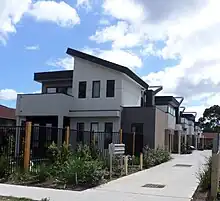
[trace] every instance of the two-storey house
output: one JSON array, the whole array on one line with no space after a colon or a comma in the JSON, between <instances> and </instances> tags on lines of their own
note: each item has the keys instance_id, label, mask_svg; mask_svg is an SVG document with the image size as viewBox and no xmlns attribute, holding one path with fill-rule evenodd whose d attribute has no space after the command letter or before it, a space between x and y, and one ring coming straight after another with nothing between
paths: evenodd
<instances>
[{"instance_id":1,"label":"two-storey house","mask_svg":"<svg viewBox=\"0 0 220 201\"><path fill-rule=\"evenodd\" d=\"M181 122L183 127L184 135L185 136L184 139L184 143L190 145L188 146L194 145L195 147L195 141L194 130L195 124L196 112L183 112L181 115Z\"/></svg>"},{"instance_id":2,"label":"two-storey house","mask_svg":"<svg viewBox=\"0 0 220 201\"><path fill-rule=\"evenodd\" d=\"M108 133L117 132L122 128L124 137L128 133L135 133L140 135L139 140L136 140L137 148L141 150L145 144L152 148L160 146L165 148L165 131L171 129L175 129L175 113L171 108L178 108L179 103L173 100L169 103L170 107L165 108L161 104L161 108L155 106L155 96L163 88L159 87L155 90L150 89L148 84L128 68L96 57L79 51L68 48L66 53L74 58L73 70L35 73L34 80L42 84L42 92L38 94L19 94L17 98L16 113L17 125L20 125L26 121L31 121L33 125L36 125L62 128L69 125L71 129L77 131L77 133L72 132L70 136L70 142L74 147L80 138L79 134L85 131L90 132L103 132L104 139ZM62 141L63 133L59 132L53 140L58 142L59 145ZM118 139L113 138L112 141L117 142Z\"/></svg>"}]
</instances>

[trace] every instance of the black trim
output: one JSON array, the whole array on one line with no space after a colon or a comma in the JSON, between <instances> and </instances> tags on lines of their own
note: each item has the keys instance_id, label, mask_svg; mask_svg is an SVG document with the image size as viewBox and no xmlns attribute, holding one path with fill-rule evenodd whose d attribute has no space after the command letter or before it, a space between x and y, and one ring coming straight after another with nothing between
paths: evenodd
<instances>
[{"instance_id":1,"label":"black trim","mask_svg":"<svg viewBox=\"0 0 220 201\"><path fill-rule=\"evenodd\" d=\"M194 122L195 122L195 116L192 114L182 114L181 117L188 119L186 120L190 120Z\"/></svg>"},{"instance_id":2,"label":"black trim","mask_svg":"<svg viewBox=\"0 0 220 201\"><path fill-rule=\"evenodd\" d=\"M155 105L170 105L174 107L175 107L175 108L180 106L180 103L172 96L155 96Z\"/></svg>"},{"instance_id":3,"label":"black trim","mask_svg":"<svg viewBox=\"0 0 220 201\"><path fill-rule=\"evenodd\" d=\"M110 69L115 70L117 71L125 74L135 81L139 84L146 89L148 89L149 85L145 82L138 76L132 71L129 68L116 64L102 59L85 53L69 48L68 48L66 52L67 54L71 56L80 58L97 64ZM124 59L126 59L125 57Z\"/></svg>"},{"instance_id":4,"label":"black trim","mask_svg":"<svg viewBox=\"0 0 220 201\"><path fill-rule=\"evenodd\" d=\"M34 81L38 81L38 82L50 80L63 80L70 79L70 81L73 77L73 70L66 70L62 71L58 71L46 72L42 72L34 73Z\"/></svg>"}]
</instances>

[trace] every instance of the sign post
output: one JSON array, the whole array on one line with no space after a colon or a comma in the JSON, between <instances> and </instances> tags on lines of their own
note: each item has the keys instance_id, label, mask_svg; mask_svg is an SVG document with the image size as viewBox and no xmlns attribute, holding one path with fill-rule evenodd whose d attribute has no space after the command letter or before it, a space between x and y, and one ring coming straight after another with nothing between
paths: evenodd
<instances>
[{"instance_id":1,"label":"sign post","mask_svg":"<svg viewBox=\"0 0 220 201\"><path fill-rule=\"evenodd\" d=\"M109 143L109 148L110 164L110 180L112 177L112 170L113 166L112 168L113 162L113 156L116 155L123 155L125 152L125 144L115 144L111 143L110 145Z\"/></svg>"}]
</instances>

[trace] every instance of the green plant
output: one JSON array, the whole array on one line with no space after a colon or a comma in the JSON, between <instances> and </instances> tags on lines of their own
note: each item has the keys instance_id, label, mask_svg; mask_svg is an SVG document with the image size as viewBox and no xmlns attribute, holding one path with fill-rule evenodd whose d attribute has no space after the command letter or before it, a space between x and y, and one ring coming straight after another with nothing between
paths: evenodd
<instances>
[{"instance_id":1,"label":"green plant","mask_svg":"<svg viewBox=\"0 0 220 201\"><path fill-rule=\"evenodd\" d=\"M84 158L84 160L92 160L92 156L90 147L88 145L84 145L80 144L77 146L76 152L74 154L75 156L80 158Z\"/></svg>"},{"instance_id":2,"label":"green plant","mask_svg":"<svg viewBox=\"0 0 220 201\"><path fill-rule=\"evenodd\" d=\"M155 149L151 149L148 147L144 147L143 151L143 155L144 161L143 159L143 164L145 168L149 168L160 164L168 161L171 159L170 153L167 151L163 149L159 148Z\"/></svg>"},{"instance_id":3,"label":"green plant","mask_svg":"<svg viewBox=\"0 0 220 201\"><path fill-rule=\"evenodd\" d=\"M203 170L200 170L197 175L199 182L200 187L202 191L210 190L211 186L211 173L212 163L211 158L212 157L208 158L206 164L204 166Z\"/></svg>"},{"instance_id":4,"label":"green plant","mask_svg":"<svg viewBox=\"0 0 220 201\"><path fill-rule=\"evenodd\" d=\"M56 144L53 142L52 143L48 148L47 152L47 156L51 163L55 163L58 159L58 158L60 151Z\"/></svg>"},{"instance_id":5,"label":"green plant","mask_svg":"<svg viewBox=\"0 0 220 201\"><path fill-rule=\"evenodd\" d=\"M36 174L37 178L40 182L42 182L46 181L49 176L50 178L50 173L49 169L50 171L50 166L48 167L49 166L45 166L47 165L43 163L42 165L41 163Z\"/></svg>"},{"instance_id":6,"label":"green plant","mask_svg":"<svg viewBox=\"0 0 220 201\"><path fill-rule=\"evenodd\" d=\"M7 176L8 170L8 162L7 158L3 155L1 155L0 158L0 178L2 178L6 176Z\"/></svg>"}]
</instances>

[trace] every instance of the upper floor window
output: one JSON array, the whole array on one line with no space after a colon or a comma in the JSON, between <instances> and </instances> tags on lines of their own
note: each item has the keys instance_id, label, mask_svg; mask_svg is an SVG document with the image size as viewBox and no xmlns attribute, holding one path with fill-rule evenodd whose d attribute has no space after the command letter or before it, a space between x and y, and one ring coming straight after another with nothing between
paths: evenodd
<instances>
[{"instance_id":1,"label":"upper floor window","mask_svg":"<svg viewBox=\"0 0 220 201\"><path fill-rule=\"evenodd\" d=\"M114 97L115 95L115 80L107 80L106 93L106 97Z\"/></svg>"},{"instance_id":2,"label":"upper floor window","mask_svg":"<svg viewBox=\"0 0 220 201\"><path fill-rule=\"evenodd\" d=\"M86 88L87 84L86 81L80 81L79 83L78 94L78 98L86 98Z\"/></svg>"},{"instance_id":3,"label":"upper floor window","mask_svg":"<svg viewBox=\"0 0 220 201\"><path fill-rule=\"evenodd\" d=\"M168 113L169 113L174 116L175 116L175 109L173 107L169 106L168 107Z\"/></svg>"},{"instance_id":4,"label":"upper floor window","mask_svg":"<svg viewBox=\"0 0 220 201\"><path fill-rule=\"evenodd\" d=\"M93 81L92 90L92 98L99 98L100 96L100 81Z\"/></svg>"},{"instance_id":5,"label":"upper floor window","mask_svg":"<svg viewBox=\"0 0 220 201\"><path fill-rule=\"evenodd\" d=\"M57 89L55 88L47 88L47 93L56 93L57 91Z\"/></svg>"}]
</instances>

